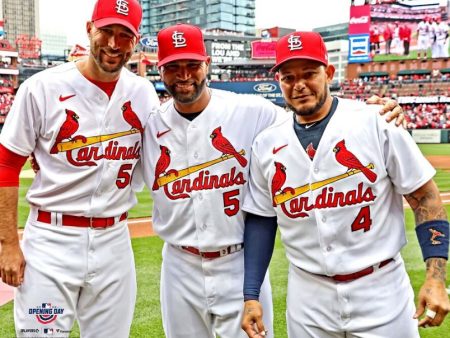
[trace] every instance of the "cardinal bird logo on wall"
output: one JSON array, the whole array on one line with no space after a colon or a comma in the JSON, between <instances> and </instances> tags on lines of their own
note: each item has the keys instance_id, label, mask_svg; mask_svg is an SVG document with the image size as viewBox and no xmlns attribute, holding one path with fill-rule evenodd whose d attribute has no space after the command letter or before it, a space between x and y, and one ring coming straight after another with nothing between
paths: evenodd
<instances>
[{"instance_id":1,"label":"cardinal bird logo on wall","mask_svg":"<svg viewBox=\"0 0 450 338\"><path fill-rule=\"evenodd\" d=\"M235 157L235 158L242 167L246 167L248 162L241 153L243 152L237 152L233 145L230 142L221 132L221 127L217 127L217 128L213 130L210 136L212 140L212 144L218 151L222 152L222 156L230 155Z\"/></svg>"},{"instance_id":2,"label":"cardinal bird logo on wall","mask_svg":"<svg viewBox=\"0 0 450 338\"><path fill-rule=\"evenodd\" d=\"M346 148L345 140L340 140L336 145L333 150L334 151L337 162L344 166L348 168L347 172L358 170L362 172L368 180L372 183L376 181L377 177L376 173L372 171L373 167L372 163L366 166L364 166L356 156Z\"/></svg>"}]
</instances>

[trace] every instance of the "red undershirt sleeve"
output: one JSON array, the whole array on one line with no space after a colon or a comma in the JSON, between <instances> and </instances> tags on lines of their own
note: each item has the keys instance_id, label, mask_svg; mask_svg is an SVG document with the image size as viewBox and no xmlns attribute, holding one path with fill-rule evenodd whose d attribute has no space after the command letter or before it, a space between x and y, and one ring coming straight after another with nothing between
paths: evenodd
<instances>
[{"instance_id":1,"label":"red undershirt sleeve","mask_svg":"<svg viewBox=\"0 0 450 338\"><path fill-rule=\"evenodd\" d=\"M19 155L9 150L0 143L0 187L19 187L19 178L20 172L28 157Z\"/></svg>"}]
</instances>

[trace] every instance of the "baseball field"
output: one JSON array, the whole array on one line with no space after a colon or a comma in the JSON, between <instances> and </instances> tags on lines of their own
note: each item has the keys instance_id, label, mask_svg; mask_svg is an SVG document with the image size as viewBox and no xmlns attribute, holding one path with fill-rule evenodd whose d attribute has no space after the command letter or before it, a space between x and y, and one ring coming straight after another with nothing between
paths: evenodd
<instances>
[{"instance_id":1,"label":"baseball field","mask_svg":"<svg viewBox=\"0 0 450 338\"><path fill-rule=\"evenodd\" d=\"M159 279L161 260L161 251L163 243L157 236L132 238L137 269L138 285L138 296L131 333L131 337L138 337L153 338L164 337L161 321L159 298ZM287 262L282 245L278 236L270 268L271 281L273 290L274 312L275 316L274 321L275 336L279 338L286 338L285 306L287 273ZM419 145L422 151L436 168L437 172L435 179L446 202L447 215L450 215L450 144L442 145ZM406 212L406 220L407 234L409 242L402 252L416 295L425 276L424 267L419 246L415 237L413 213L407 207ZM13 305L12 302L0 307L0 338L15 337L12 311ZM130 212L131 218L146 217L150 215L152 202L147 190L138 195L140 204ZM21 178L19 216L19 226L24 227L28 210L24 196L33 179L32 178ZM448 338L450 334L450 315L440 328L420 329L421 337L428 338ZM79 337L79 332L76 326L69 337ZM150 227L149 223L144 223L144 227ZM173 318L173 320L184 320L181 318ZM30 170L28 166L23 170ZM391 337L397 337L395 333ZM450 286L450 279L447 284Z\"/></svg>"}]
</instances>

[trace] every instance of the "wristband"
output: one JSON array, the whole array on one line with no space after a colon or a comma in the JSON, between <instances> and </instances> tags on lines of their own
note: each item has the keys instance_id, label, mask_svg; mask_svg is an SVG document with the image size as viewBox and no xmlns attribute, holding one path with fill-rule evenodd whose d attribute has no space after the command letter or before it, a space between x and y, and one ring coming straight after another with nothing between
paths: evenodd
<instances>
[{"instance_id":1,"label":"wristband","mask_svg":"<svg viewBox=\"0 0 450 338\"><path fill-rule=\"evenodd\" d=\"M439 257L444 258L448 260L449 244L449 222L444 220L432 220L421 224L416 227L416 232L419 243L421 248L424 261L431 257Z\"/></svg>"}]
</instances>

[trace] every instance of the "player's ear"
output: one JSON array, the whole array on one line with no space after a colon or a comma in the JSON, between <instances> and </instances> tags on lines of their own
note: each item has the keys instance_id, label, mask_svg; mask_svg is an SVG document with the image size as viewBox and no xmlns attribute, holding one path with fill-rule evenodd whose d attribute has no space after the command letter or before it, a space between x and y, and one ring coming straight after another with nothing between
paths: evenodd
<instances>
[{"instance_id":1,"label":"player's ear","mask_svg":"<svg viewBox=\"0 0 450 338\"><path fill-rule=\"evenodd\" d=\"M280 77L279 72L276 72L274 77L276 81L279 81Z\"/></svg>"},{"instance_id":2,"label":"player's ear","mask_svg":"<svg viewBox=\"0 0 450 338\"><path fill-rule=\"evenodd\" d=\"M90 34L92 29L93 23L92 21L87 21L86 24L86 31L89 35Z\"/></svg>"},{"instance_id":3,"label":"player's ear","mask_svg":"<svg viewBox=\"0 0 450 338\"><path fill-rule=\"evenodd\" d=\"M327 65L325 71L327 75L327 78L328 82L331 82L333 79L335 71L335 67L331 64Z\"/></svg>"}]
</instances>

